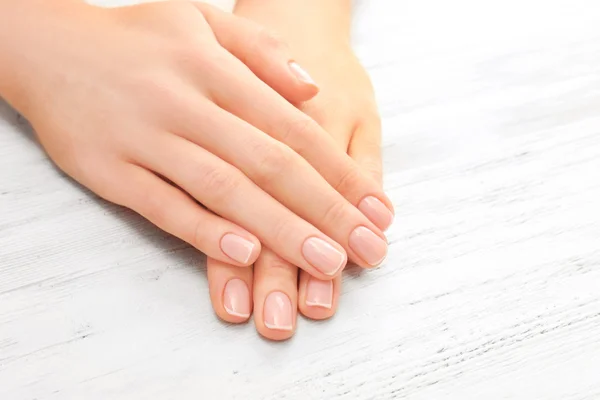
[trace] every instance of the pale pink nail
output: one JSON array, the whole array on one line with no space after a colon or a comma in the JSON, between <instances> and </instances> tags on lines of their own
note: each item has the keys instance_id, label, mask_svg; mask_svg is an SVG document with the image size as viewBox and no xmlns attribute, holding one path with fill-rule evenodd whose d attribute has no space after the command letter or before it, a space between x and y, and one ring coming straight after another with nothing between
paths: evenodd
<instances>
[{"instance_id":1,"label":"pale pink nail","mask_svg":"<svg viewBox=\"0 0 600 400\"><path fill-rule=\"evenodd\" d=\"M375 266L380 264L385 258L387 254L387 243L369 229L361 226L355 229L351 234L349 240L349 245L352 250L370 266Z\"/></svg>"},{"instance_id":2,"label":"pale pink nail","mask_svg":"<svg viewBox=\"0 0 600 400\"><path fill-rule=\"evenodd\" d=\"M327 275L333 276L346 264L347 258L345 254L341 252L324 240L315 237L311 237L305 241L302 247L302 252L307 262L323 273Z\"/></svg>"},{"instance_id":3,"label":"pale pink nail","mask_svg":"<svg viewBox=\"0 0 600 400\"><path fill-rule=\"evenodd\" d=\"M266 327L270 329L276 330L293 331L293 313L291 301L288 296L281 292L276 291L269 294L265 300L264 309L264 322Z\"/></svg>"},{"instance_id":4,"label":"pale pink nail","mask_svg":"<svg viewBox=\"0 0 600 400\"><path fill-rule=\"evenodd\" d=\"M377 198L372 196L365 197L359 204L358 208L361 212L383 231L385 231L392 224L394 216L390 210Z\"/></svg>"},{"instance_id":5,"label":"pale pink nail","mask_svg":"<svg viewBox=\"0 0 600 400\"><path fill-rule=\"evenodd\" d=\"M228 314L239 317L248 318L250 315L251 307L250 309L249 291L248 287L244 281L240 279L234 278L227 282L224 291L223 301L224 303L224 307Z\"/></svg>"},{"instance_id":6,"label":"pale pink nail","mask_svg":"<svg viewBox=\"0 0 600 400\"><path fill-rule=\"evenodd\" d=\"M333 281L327 281L319 280L314 278L310 278L307 285L306 300L306 304L309 306L316 306L331 309L333 300Z\"/></svg>"},{"instance_id":7,"label":"pale pink nail","mask_svg":"<svg viewBox=\"0 0 600 400\"><path fill-rule=\"evenodd\" d=\"M315 81L312 78L308 73L307 71L302 68L299 64L293 61L292 61L288 63L291 70L298 79L303 82L312 85L316 85Z\"/></svg>"},{"instance_id":8,"label":"pale pink nail","mask_svg":"<svg viewBox=\"0 0 600 400\"><path fill-rule=\"evenodd\" d=\"M240 236L230 233L223 236L220 243L221 249L227 256L236 261L242 264L247 264L252 254L253 250L255 246L252 242L245 239Z\"/></svg>"}]
</instances>

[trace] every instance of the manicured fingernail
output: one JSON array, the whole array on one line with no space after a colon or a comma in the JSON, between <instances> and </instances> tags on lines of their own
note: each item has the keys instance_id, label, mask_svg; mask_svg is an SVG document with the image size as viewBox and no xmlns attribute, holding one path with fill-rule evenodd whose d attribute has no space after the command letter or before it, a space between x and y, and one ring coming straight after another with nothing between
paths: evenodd
<instances>
[{"instance_id":1,"label":"manicured fingernail","mask_svg":"<svg viewBox=\"0 0 600 400\"><path fill-rule=\"evenodd\" d=\"M361 212L383 231L385 231L392 224L394 216L390 210L377 198L372 196L368 196L359 203L358 208Z\"/></svg>"},{"instance_id":2,"label":"manicured fingernail","mask_svg":"<svg viewBox=\"0 0 600 400\"><path fill-rule=\"evenodd\" d=\"M303 245L302 250L304 257L310 264L323 273L327 275L333 276L346 264L347 258L345 254L341 252L324 240L314 237L313 237L306 240Z\"/></svg>"},{"instance_id":3,"label":"manicured fingernail","mask_svg":"<svg viewBox=\"0 0 600 400\"><path fill-rule=\"evenodd\" d=\"M248 287L244 281L240 279L234 278L227 282L224 291L223 299L224 307L228 314L239 317L246 318L250 317L250 302L249 300L250 296Z\"/></svg>"},{"instance_id":4,"label":"manicured fingernail","mask_svg":"<svg viewBox=\"0 0 600 400\"><path fill-rule=\"evenodd\" d=\"M309 306L316 306L331 309L333 300L333 281L324 281L313 278L310 278L307 285L306 300L306 304Z\"/></svg>"},{"instance_id":5,"label":"manicured fingernail","mask_svg":"<svg viewBox=\"0 0 600 400\"><path fill-rule=\"evenodd\" d=\"M266 327L270 329L276 330L293 331L293 314L291 301L288 296L281 292L276 291L269 294L265 300L264 309L264 322Z\"/></svg>"},{"instance_id":6,"label":"manicured fingernail","mask_svg":"<svg viewBox=\"0 0 600 400\"><path fill-rule=\"evenodd\" d=\"M249 263L248 262L255 246L252 242L245 239L240 236L230 233L223 236L220 243L221 249L227 256L236 261L243 264Z\"/></svg>"},{"instance_id":7,"label":"manicured fingernail","mask_svg":"<svg viewBox=\"0 0 600 400\"><path fill-rule=\"evenodd\" d=\"M349 245L353 251L367 263L372 266L379 265L385 258L387 254L387 243L369 229L361 226L355 229L351 234L349 240Z\"/></svg>"},{"instance_id":8,"label":"manicured fingernail","mask_svg":"<svg viewBox=\"0 0 600 400\"><path fill-rule=\"evenodd\" d=\"M307 71L302 68L299 64L293 61L289 61L289 66L294 75L301 81L308 84L317 86L316 85L316 83L308 73Z\"/></svg>"}]
</instances>

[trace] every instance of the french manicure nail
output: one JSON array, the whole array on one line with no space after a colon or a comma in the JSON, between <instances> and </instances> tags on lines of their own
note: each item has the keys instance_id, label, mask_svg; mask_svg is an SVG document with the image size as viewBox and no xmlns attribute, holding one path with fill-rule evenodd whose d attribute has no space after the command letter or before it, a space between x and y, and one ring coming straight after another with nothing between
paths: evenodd
<instances>
[{"instance_id":1,"label":"french manicure nail","mask_svg":"<svg viewBox=\"0 0 600 400\"><path fill-rule=\"evenodd\" d=\"M223 297L224 307L228 314L239 317L246 318L250 317L250 310L249 291L248 287L244 281L240 279L235 278L228 281L225 287Z\"/></svg>"},{"instance_id":2,"label":"french manicure nail","mask_svg":"<svg viewBox=\"0 0 600 400\"><path fill-rule=\"evenodd\" d=\"M302 68L299 64L294 61L290 61L289 66L294 75L301 81L308 84L317 86L316 85L316 83L308 73L307 71Z\"/></svg>"},{"instance_id":3,"label":"french manicure nail","mask_svg":"<svg viewBox=\"0 0 600 400\"><path fill-rule=\"evenodd\" d=\"M384 260L387 254L387 243L382 239L366 227L361 226L355 229L351 234L349 238L349 245L352 250L368 264L371 266L377 266Z\"/></svg>"},{"instance_id":4,"label":"french manicure nail","mask_svg":"<svg viewBox=\"0 0 600 400\"><path fill-rule=\"evenodd\" d=\"M264 323L267 328L275 330L292 331L293 329L293 315L291 302L288 296L281 292L276 291L269 294L265 300L264 309Z\"/></svg>"},{"instance_id":5,"label":"french manicure nail","mask_svg":"<svg viewBox=\"0 0 600 400\"><path fill-rule=\"evenodd\" d=\"M313 278L310 278L307 284L306 300L305 301L308 306L314 306L326 308L331 310L333 299L333 281L324 281Z\"/></svg>"},{"instance_id":6,"label":"french manicure nail","mask_svg":"<svg viewBox=\"0 0 600 400\"><path fill-rule=\"evenodd\" d=\"M329 243L321 239L313 237L305 241L302 247L302 252L307 262L326 275L333 276L346 264L347 258L345 254L339 251Z\"/></svg>"},{"instance_id":7,"label":"french manicure nail","mask_svg":"<svg viewBox=\"0 0 600 400\"><path fill-rule=\"evenodd\" d=\"M240 236L233 234L229 233L223 236L220 243L221 249L227 256L236 261L240 263L245 264L249 261L255 246L252 242L245 239Z\"/></svg>"},{"instance_id":8,"label":"french manicure nail","mask_svg":"<svg viewBox=\"0 0 600 400\"><path fill-rule=\"evenodd\" d=\"M358 208L367 218L383 231L389 228L393 221L394 217L392 213L385 205L385 204L375 197L373 196L366 197L359 203Z\"/></svg>"}]
</instances>

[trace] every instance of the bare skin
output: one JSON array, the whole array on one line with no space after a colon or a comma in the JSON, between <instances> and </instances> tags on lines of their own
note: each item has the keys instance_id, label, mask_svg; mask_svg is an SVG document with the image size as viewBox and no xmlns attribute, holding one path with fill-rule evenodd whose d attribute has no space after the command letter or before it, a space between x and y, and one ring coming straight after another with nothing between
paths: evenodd
<instances>
[{"instance_id":1,"label":"bare skin","mask_svg":"<svg viewBox=\"0 0 600 400\"><path fill-rule=\"evenodd\" d=\"M372 86L367 74L355 56L350 45L350 20L351 2L347 0L238 0L235 13L253 20L272 30L288 44L297 61L303 65L319 85L320 93L310 100L297 104L298 108L319 123L323 130L334 139L338 147L349 154L365 173L381 185L382 169L380 146L381 136L380 122ZM255 327L261 335L273 340L286 340L295 333L297 311L312 319L327 319L337 311L342 278L338 276L330 282L313 277L278 256L265 246L255 264L254 269L239 269L214 259L208 258L208 274L212 302L217 314L227 322L240 323L248 320L253 307ZM385 230L391 222L391 218L378 220L379 226Z\"/></svg>"},{"instance_id":2,"label":"bare skin","mask_svg":"<svg viewBox=\"0 0 600 400\"><path fill-rule=\"evenodd\" d=\"M377 181L368 176L320 125L293 105L313 97L319 89L294 61L305 57L292 55L288 47L255 24L221 12L202 3L183 1L162 2L104 10L76 0L0 0L0 13L4 18L0 30L0 95L30 120L45 150L62 170L103 198L136 211L161 228L190 243L213 259L243 268L256 262L263 244L284 260L323 280L337 279L348 259L366 269L378 265L386 255L384 224L394 209Z\"/></svg>"}]
</instances>

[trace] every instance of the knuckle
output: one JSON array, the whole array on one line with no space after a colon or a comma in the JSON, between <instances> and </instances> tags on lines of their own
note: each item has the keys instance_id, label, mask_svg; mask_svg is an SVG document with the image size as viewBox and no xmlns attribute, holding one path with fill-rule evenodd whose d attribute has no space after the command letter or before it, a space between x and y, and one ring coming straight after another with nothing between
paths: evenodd
<instances>
[{"instance_id":1,"label":"knuckle","mask_svg":"<svg viewBox=\"0 0 600 400\"><path fill-rule=\"evenodd\" d=\"M286 261L278 256L273 254L263 259L264 266L268 271L269 275L281 275L285 273L289 273L292 268L293 268L291 264Z\"/></svg>"},{"instance_id":2,"label":"knuckle","mask_svg":"<svg viewBox=\"0 0 600 400\"><path fill-rule=\"evenodd\" d=\"M288 122L286 129L284 131L285 137L283 138L284 140L288 139L291 141L296 141L298 138L308 140L312 139L316 133L320 131L320 127L317 122L312 119L308 117L303 117L301 118L294 119Z\"/></svg>"},{"instance_id":3,"label":"knuckle","mask_svg":"<svg viewBox=\"0 0 600 400\"><path fill-rule=\"evenodd\" d=\"M288 146L276 144L272 145L271 144L262 148L258 163L258 170L256 176L259 184L266 184L283 176L288 172L296 160L295 161L294 153Z\"/></svg>"},{"instance_id":4,"label":"knuckle","mask_svg":"<svg viewBox=\"0 0 600 400\"><path fill-rule=\"evenodd\" d=\"M322 222L324 225L329 226L334 224L336 225L340 225L340 222L346 220L348 215L348 208L346 203L342 201L336 201L329 205L328 205L324 215L323 214Z\"/></svg>"},{"instance_id":5,"label":"knuckle","mask_svg":"<svg viewBox=\"0 0 600 400\"><path fill-rule=\"evenodd\" d=\"M232 171L230 171L225 168L205 168L198 176L198 187L202 187L205 193L216 202L221 202L226 200L233 193L234 193L241 183L241 179Z\"/></svg>"},{"instance_id":6,"label":"knuckle","mask_svg":"<svg viewBox=\"0 0 600 400\"><path fill-rule=\"evenodd\" d=\"M315 143L322 141L325 137L319 124L309 117L301 117L285 123L283 129L281 130L277 139L289 145L297 153L303 156L315 148Z\"/></svg>"},{"instance_id":7,"label":"knuckle","mask_svg":"<svg viewBox=\"0 0 600 400\"><path fill-rule=\"evenodd\" d=\"M333 186L336 191L342 194L347 193L354 188L360 187L360 185L362 182L362 174L357 166L351 165L346 168L342 173L337 181Z\"/></svg>"},{"instance_id":8,"label":"knuckle","mask_svg":"<svg viewBox=\"0 0 600 400\"><path fill-rule=\"evenodd\" d=\"M273 227L272 231L274 243L284 248L284 244L289 243L291 235L290 234L290 221L282 218L277 220L277 221Z\"/></svg>"}]
</instances>

